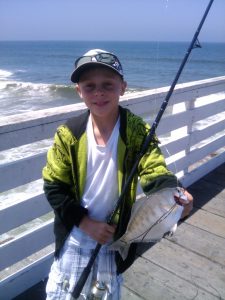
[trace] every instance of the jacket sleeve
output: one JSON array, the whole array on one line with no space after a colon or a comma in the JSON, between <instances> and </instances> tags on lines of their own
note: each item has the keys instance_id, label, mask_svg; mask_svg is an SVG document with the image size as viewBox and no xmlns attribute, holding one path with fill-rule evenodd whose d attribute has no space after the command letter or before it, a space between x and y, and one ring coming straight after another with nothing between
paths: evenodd
<instances>
[{"instance_id":1,"label":"jacket sleeve","mask_svg":"<svg viewBox=\"0 0 225 300\"><path fill-rule=\"evenodd\" d=\"M155 137L151 143L148 149L145 154L140 161L138 169L140 181L141 186L145 194L149 194L166 187L177 187L179 184L177 177L170 171L168 169L166 165L164 157L158 145L159 143L157 138Z\"/></svg>"},{"instance_id":2,"label":"jacket sleeve","mask_svg":"<svg viewBox=\"0 0 225 300\"><path fill-rule=\"evenodd\" d=\"M44 181L44 191L47 199L54 211L57 216L65 226L70 230L74 225L79 226L79 224L84 215L86 215L88 211L83 207L79 204L78 193L75 189L72 174L72 168L71 163L69 146L74 140L68 129L64 126L60 126L55 134L53 146L49 150L47 156L47 163L42 172Z\"/></svg>"}]
</instances>

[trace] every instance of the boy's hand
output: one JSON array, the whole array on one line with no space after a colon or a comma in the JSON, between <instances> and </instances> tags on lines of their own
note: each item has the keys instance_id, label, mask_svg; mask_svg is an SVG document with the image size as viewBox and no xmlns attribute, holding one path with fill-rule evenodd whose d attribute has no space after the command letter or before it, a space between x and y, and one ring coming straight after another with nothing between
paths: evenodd
<instances>
[{"instance_id":1,"label":"boy's hand","mask_svg":"<svg viewBox=\"0 0 225 300\"><path fill-rule=\"evenodd\" d=\"M183 208L184 208L181 216L180 219L182 219L188 216L193 208L193 198L191 194L189 193L183 188L178 187L176 193L175 191L174 198L175 200L178 204L183 206Z\"/></svg>"},{"instance_id":2,"label":"boy's hand","mask_svg":"<svg viewBox=\"0 0 225 300\"><path fill-rule=\"evenodd\" d=\"M187 198L187 201L182 203L184 208L180 219L182 219L188 216L192 210L193 208L193 199L192 195L185 190L184 189L184 194Z\"/></svg>"},{"instance_id":3,"label":"boy's hand","mask_svg":"<svg viewBox=\"0 0 225 300\"><path fill-rule=\"evenodd\" d=\"M103 245L112 240L113 236L115 232L115 227L104 222L96 221L92 219L87 216L84 216L80 223L79 228L83 231L93 239L97 241L99 243Z\"/></svg>"}]
</instances>

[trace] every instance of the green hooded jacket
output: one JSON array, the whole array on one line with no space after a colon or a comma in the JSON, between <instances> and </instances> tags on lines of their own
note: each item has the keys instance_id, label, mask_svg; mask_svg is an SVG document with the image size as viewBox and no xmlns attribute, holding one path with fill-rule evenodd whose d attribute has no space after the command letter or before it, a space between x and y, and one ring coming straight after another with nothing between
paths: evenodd
<instances>
[{"instance_id":1,"label":"green hooded jacket","mask_svg":"<svg viewBox=\"0 0 225 300\"><path fill-rule=\"evenodd\" d=\"M44 190L47 198L55 213L54 230L56 241L56 245L55 256L58 257L60 251L73 226L78 226L84 215L88 214L88 210L80 205L85 186L87 167L87 142L86 127L89 116L89 110L81 115L68 120L65 125L60 126L55 134L53 146L49 150L47 156L47 163L43 170L44 186ZM137 171L123 199L122 203L117 211L113 220L117 227L114 239L118 238L125 232L130 216L132 206L136 198L136 193L138 178L143 191L147 194L154 192L162 188L177 186L177 178L167 169L164 158L158 146L158 141L155 136L149 147L145 154L141 159L138 166ZM119 107L120 111L120 132L118 142L117 160L118 174L118 188L120 193L125 182L140 151L142 145L150 129L149 125L143 121L143 119L135 115L125 108ZM124 262L118 253L116 253L117 270L120 274L127 269L134 261L136 249L136 245L132 245L127 258Z\"/></svg>"}]
</instances>

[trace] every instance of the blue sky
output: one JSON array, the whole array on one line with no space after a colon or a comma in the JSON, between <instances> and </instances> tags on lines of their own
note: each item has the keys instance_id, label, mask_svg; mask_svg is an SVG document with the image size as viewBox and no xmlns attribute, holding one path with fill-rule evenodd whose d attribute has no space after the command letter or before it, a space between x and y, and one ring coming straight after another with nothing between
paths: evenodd
<instances>
[{"instance_id":1,"label":"blue sky","mask_svg":"<svg viewBox=\"0 0 225 300\"><path fill-rule=\"evenodd\" d=\"M110 0L112 1L102 0L0 0L0 40L113 40L124 41L128 40L133 41L190 41L210 0ZM200 34L200 41L225 42L225 0L215 0Z\"/></svg>"}]
</instances>

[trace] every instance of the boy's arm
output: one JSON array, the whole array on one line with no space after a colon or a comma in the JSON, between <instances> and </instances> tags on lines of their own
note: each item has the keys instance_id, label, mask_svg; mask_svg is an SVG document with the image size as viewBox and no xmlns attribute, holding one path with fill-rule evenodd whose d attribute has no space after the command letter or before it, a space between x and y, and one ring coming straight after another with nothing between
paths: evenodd
<instances>
[{"instance_id":1,"label":"boy's arm","mask_svg":"<svg viewBox=\"0 0 225 300\"><path fill-rule=\"evenodd\" d=\"M143 190L145 194L153 193L161 189L171 187L175 187L179 186L179 182L176 176L170 171L168 169L166 165L164 157L158 145L158 140L154 140L150 145L148 150L141 159L138 167L138 171L140 179L140 183Z\"/></svg>"},{"instance_id":2,"label":"boy's arm","mask_svg":"<svg viewBox=\"0 0 225 300\"><path fill-rule=\"evenodd\" d=\"M66 127L60 126L55 135L54 140L53 146L49 149L47 157L47 163L43 170L44 187L44 191L47 199L56 214L67 228L72 228L73 225L79 226L81 219L86 215L88 211L83 207L79 203L79 199L75 199L75 192L72 193L73 180L72 179L72 170L69 152L69 145L73 142L72 137ZM74 186L73 189L74 192Z\"/></svg>"},{"instance_id":3,"label":"boy's arm","mask_svg":"<svg viewBox=\"0 0 225 300\"><path fill-rule=\"evenodd\" d=\"M181 185L176 176L171 172L167 168L163 154L162 154L157 142L155 140L150 146L148 150L141 160L139 165L139 169L140 183L145 194L150 194L164 188L181 186ZM183 201L180 199L184 208L183 212L180 219L187 217L190 213L193 208L193 196L185 190L183 191L187 198L187 201Z\"/></svg>"},{"instance_id":4,"label":"boy's arm","mask_svg":"<svg viewBox=\"0 0 225 300\"><path fill-rule=\"evenodd\" d=\"M55 182L51 182L44 180L44 191L47 199L49 203L53 209L55 213L60 219L65 226L70 229L74 226L74 225L79 226L80 223L82 218L86 215L87 215L88 211L87 209L83 207L75 201L74 196L70 191L70 186L64 183Z\"/></svg>"}]
</instances>

